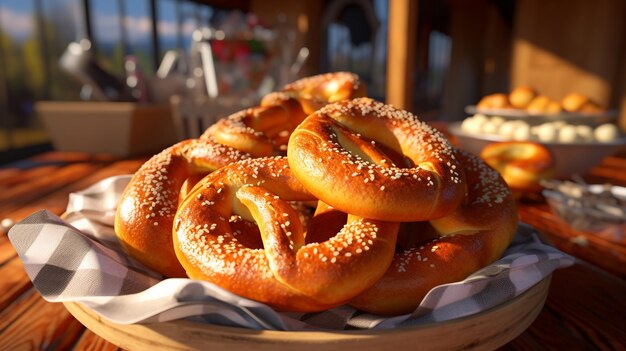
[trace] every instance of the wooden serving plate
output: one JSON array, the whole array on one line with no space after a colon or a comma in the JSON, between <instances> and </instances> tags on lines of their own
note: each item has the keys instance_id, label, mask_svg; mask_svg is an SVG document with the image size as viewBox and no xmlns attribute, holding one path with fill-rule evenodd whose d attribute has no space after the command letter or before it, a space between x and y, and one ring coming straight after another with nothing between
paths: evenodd
<instances>
[{"instance_id":1,"label":"wooden serving plate","mask_svg":"<svg viewBox=\"0 0 626 351\"><path fill-rule=\"evenodd\" d=\"M412 350L419 346L419 350L494 349L503 345L521 334L535 319L541 310L547 297L551 277L548 277L512 300L486 311L470 316L449 321L391 330L326 331L279 331L257 330L210 325L181 320L161 323L124 325L113 323L103 318L82 304L70 302L64 303L68 311L90 330L119 347L129 350L294 350L301 351L327 349L356 350L363 351L389 349L396 351Z\"/></svg>"}]
</instances>

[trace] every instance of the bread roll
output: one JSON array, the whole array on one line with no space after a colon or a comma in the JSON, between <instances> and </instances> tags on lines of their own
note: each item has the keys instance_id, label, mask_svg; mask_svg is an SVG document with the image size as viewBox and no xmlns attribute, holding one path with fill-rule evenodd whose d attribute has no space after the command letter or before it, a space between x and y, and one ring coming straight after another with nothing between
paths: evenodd
<instances>
[{"instance_id":1,"label":"bread roll","mask_svg":"<svg viewBox=\"0 0 626 351\"><path fill-rule=\"evenodd\" d=\"M532 88L527 86L522 86L514 89L509 96L509 100L511 105L515 108L521 109L525 109L536 96L537 95L536 91Z\"/></svg>"}]
</instances>

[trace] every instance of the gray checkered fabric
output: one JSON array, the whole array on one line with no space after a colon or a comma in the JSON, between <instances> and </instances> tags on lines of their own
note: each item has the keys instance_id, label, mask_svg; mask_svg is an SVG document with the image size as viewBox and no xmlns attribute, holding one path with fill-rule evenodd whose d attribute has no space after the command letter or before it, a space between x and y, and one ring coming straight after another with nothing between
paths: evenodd
<instances>
[{"instance_id":1,"label":"gray checkered fabric","mask_svg":"<svg viewBox=\"0 0 626 351\"><path fill-rule=\"evenodd\" d=\"M23 262L28 275L36 288L47 301L55 302L70 301L83 303L107 319L123 324L157 322L184 318L213 324L275 330L365 329L370 328L384 329L450 320L480 312L503 303L520 294L550 275L554 270L574 264L573 258L541 242L530 227L522 224L512 244L500 260L476 272L463 281L439 286L431 290L414 313L392 317L384 317L360 312L346 305L319 313L278 313L266 305L237 296L208 282L186 279L166 279L147 269L124 254L116 239L113 229L115 205L130 178L126 176L108 178L81 192L71 195L65 221L45 210L33 214L14 226L9 233L9 238Z\"/></svg>"}]
</instances>

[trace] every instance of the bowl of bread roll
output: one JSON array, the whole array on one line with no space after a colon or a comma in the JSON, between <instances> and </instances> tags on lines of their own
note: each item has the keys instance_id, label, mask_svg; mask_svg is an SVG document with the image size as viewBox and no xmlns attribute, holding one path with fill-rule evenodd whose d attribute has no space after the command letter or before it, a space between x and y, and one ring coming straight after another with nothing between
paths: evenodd
<instances>
[{"instance_id":1,"label":"bowl of bread roll","mask_svg":"<svg viewBox=\"0 0 626 351\"><path fill-rule=\"evenodd\" d=\"M471 115L460 122L452 123L449 128L450 133L454 135L460 147L473 153L480 154L485 147L493 143L508 142L526 142L541 145L549 151L554 160L554 168L551 177L565 179L575 174L584 174L604 157L618 152L626 146L626 135L615 123L617 113L606 109L586 95L578 93L570 93L560 100L552 99L529 87L518 87L509 94L494 94L483 97L476 106L467 106L466 111Z\"/></svg>"},{"instance_id":2,"label":"bowl of bread roll","mask_svg":"<svg viewBox=\"0 0 626 351\"><path fill-rule=\"evenodd\" d=\"M617 111L607 109L587 95L576 92L569 93L559 100L541 93L532 87L522 86L514 89L509 94L497 93L484 96L476 105L466 106L465 112L469 114L481 114L491 116L499 116L505 119L521 119L531 123L539 123L547 121L564 121L577 124L584 123L595 125L615 121L617 117Z\"/></svg>"}]
</instances>

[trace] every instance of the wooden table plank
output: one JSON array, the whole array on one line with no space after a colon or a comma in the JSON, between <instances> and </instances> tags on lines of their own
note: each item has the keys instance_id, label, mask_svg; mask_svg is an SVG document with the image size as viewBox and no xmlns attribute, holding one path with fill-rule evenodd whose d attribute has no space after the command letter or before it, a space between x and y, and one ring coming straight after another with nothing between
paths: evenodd
<instances>
[{"instance_id":1,"label":"wooden table plank","mask_svg":"<svg viewBox=\"0 0 626 351\"><path fill-rule=\"evenodd\" d=\"M582 339L589 341L597 348L611 350L626 350L626 282L617 279L613 276L584 262L580 262L571 267L556 271L553 277L553 281L548 298L548 305L557 312L564 324L569 326L570 330L576 331Z\"/></svg>"},{"instance_id":2,"label":"wooden table plank","mask_svg":"<svg viewBox=\"0 0 626 351\"><path fill-rule=\"evenodd\" d=\"M590 350L595 349L618 350L626 349L626 313L626 299L626 283L603 271L583 262L579 262L573 266L555 271L552 277L552 281L546 305L534 323L520 336L504 347L503 350Z\"/></svg>"},{"instance_id":3,"label":"wooden table plank","mask_svg":"<svg viewBox=\"0 0 626 351\"><path fill-rule=\"evenodd\" d=\"M557 313L551 309L549 304L546 304L540 314L532 325L521 335L499 350L531 351L542 350L589 350L594 348L592 344L580 338L574 334L565 326Z\"/></svg>"},{"instance_id":4,"label":"wooden table plank","mask_svg":"<svg viewBox=\"0 0 626 351\"><path fill-rule=\"evenodd\" d=\"M61 350L69 349L77 342L85 327L69 314L62 303L47 303L35 290L30 289L28 294L4 310L0 315L0 345L7 350L33 350L38 349Z\"/></svg>"},{"instance_id":5,"label":"wooden table plank","mask_svg":"<svg viewBox=\"0 0 626 351\"><path fill-rule=\"evenodd\" d=\"M6 235L1 235L0 233L0 266L11 259L16 256L16 253Z\"/></svg>"},{"instance_id":6,"label":"wooden table plank","mask_svg":"<svg viewBox=\"0 0 626 351\"><path fill-rule=\"evenodd\" d=\"M28 179L5 190L0 193L0 209L14 208L31 202L52 192L86 177L100 169L104 165L99 165L83 163L73 164L56 169L52 169L45 174L33 179Z\"/></svg>"},{"instance_id":7,"label":"wooden table plank","mask_svg":"<svg viewBox=\"0 0 626 351\"><path fill-rule=\"evenodd\" d=\"M102 163L109 163L120 158L105 153L97 154L82 152L52 151L51 151L36 155L26 160L37 162L53 162L74 163L79 162Z\"/></svg>"},{"instance_id":8,"label":"wooden table plank","mask_svg":"<svg viewBox=\"0 0 626 351\"><path fill-rule=\"evenodd\" d=\"M626 278L626 245L622 244L623 239L617 240L611 240L602 237L597 233L580 231L573 228L567 223L555 215L551 213L547 205L538 203L522 203L518 203L518 210L520 214L520 219L537 229L554 246L563 251L592 263L622 278Z\"/></svg>"},{"instance_id":9,"label":"wooden table plank","mask_svg":"<svg viewBox=\"0 0 626 351\"><path fill-rule=\"evenodd\" d=\"M6 181L9 179L13 179L17 176L19 176L22 172L23 171L17 168L5 167L4 168L0 168L0 185L1 185Z\"/></svg>"},{"instance_id":10,"label":"wooden table plank","mask_svg":"<svg viewBox=\"0 0 626 351\"><path fill-rule=\"evenodd\" d=\"M626 186L626 175L622 169L613 169L605 167L597 167L592 173L584 178L591 184L597 184L610 183L610 184L623 187Z\"/></svg>"},{"instance_id":11,"label":"wooden table plank","mask_svg":"<svg viewBox=\"0 0 626 351\"><path fill-rule=\"evenodd\" d=\"M626 186L626 155L622 155L620 156L610 156L605 158L596 166L591 169L588 174L583 177L588 183L607 183L619 186Z\"/></svg>"},{"instance_id":12,"label":"wooden table plank","mask_svg":"<svg viewBox=\"0 0 626 351\"><path fill-rule=\"evenodd\" d=\"M32 287L32 284L24 269L22 262L16 255L15 257L0 267L0 276L3 277L0 281L0 291L2 292L0 295L0 311L2 311L26 291Z\"/></svg>"},{"instance_id":13,"label":"wooden table plank","mask_svg":"<svg viewBox=\"0 0 626 351\"><path fill-rule=\"evenodd\" d=\"M69 193L83 190L99 181L109 177L124 174L130 174L136 171L144 161L140 160L118 161L104 168L99 169L81 178L67 184L59 188L44 196L39 197L25 204L9 206L0 206L0 218L9 218L15 222L19 221L31 214L42 209L46 209L58 215L64 212L67 205Z\"/></svg>"},{"instance_id":14,"label":"wooden table plank","mask_svg":"<svg viewBox=\"0 0 626 351\"><path fill-rule=\"evenodd\" d=\"M6 176L0 180L0 188L4 191L10 189L14 186L32 181L40 178L50 174L60 167L57 165L48 165L40 167L33 168L26 170L19 170L15 169L16 172L9 174L5 173Z\"/></svg>"}]
</instances>

